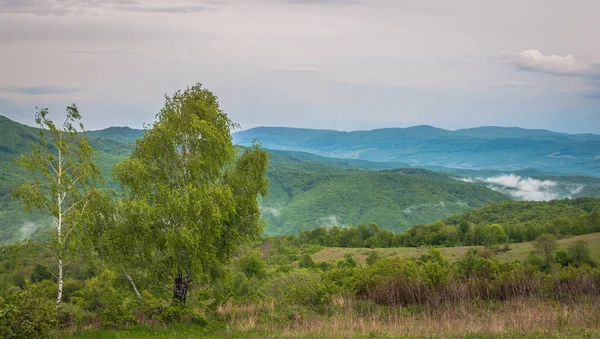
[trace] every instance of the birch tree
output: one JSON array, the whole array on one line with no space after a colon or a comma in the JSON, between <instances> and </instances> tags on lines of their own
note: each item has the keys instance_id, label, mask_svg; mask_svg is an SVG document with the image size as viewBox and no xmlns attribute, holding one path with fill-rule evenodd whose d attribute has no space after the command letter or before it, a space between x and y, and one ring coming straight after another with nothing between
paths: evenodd
<instances>
[{"instance_id":1,"label":"birch tree","mask_svg":"<svg viewBox=\"0 0 600 339\"><path fill-rule=\"evenodd\" d=\"M42 245L51 252L57 261L57 272L56 276L58 283L56 306L60 305L62 299L65 258L69 247L73 245L79 233L77 219L84 212L87 205L91 200L89 192L94 188L96 180L100 178L100 171L93 161L94 151L88 142L83 125L80 122L81 117L75 104L66 107L67 116L62 125L56 125L47 117L48 109L41 109L36 115L35 120L40 128L40 143L32 145L32 153L22 156L16 160L17 165L28 171L31 175L31 179L17 186L13 192L14 196L23 200L27 210L34 208L44 210L50 214L54 223L50 244Z\"/></svg>"},{"instance_id":2,"label":"birch tree","mask_svg":"<svg viewBox=\"0 0 600 339\"><path fill-rule=\"evenodd\" d=\"M148 275L160 281L171 281L174 301L185 303L190 284L194 281L205 282L229 260L240 242L257 236L262 228L258 203L258 195L266 195L268 184L266 173L268 154L257 145L240 152L232 143L231 131L235 125L220 108L217 97L199 84L168 97L153 126L136 142L134 150L130 157L115 166L114 174L123 187L126 196L119 214L128 220L122 224L129 239L123 251L136 254L121 256L133 261L128 265L145 269Z\"/></svg>"}]
</instances>

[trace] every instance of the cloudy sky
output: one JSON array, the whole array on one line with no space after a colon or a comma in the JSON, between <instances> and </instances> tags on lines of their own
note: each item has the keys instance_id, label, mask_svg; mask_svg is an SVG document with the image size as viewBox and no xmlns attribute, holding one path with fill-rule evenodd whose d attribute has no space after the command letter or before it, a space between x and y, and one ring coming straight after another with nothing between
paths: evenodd
<instances>
[{"instance_id":1,"label":"cloudy sky","mask_svg":"<svg viewBox=\"0 0 600 339\"><path fill-rule=\"evenodd\" d=\"M437 0L211 0L0 0L0 113L21 122L32 123L35 106L46 107L58 118L68 103L77 102L89 130L116 125L139 127L152 121L165 100L163 95L199 82L217 94L225 111L245 129L261 125L324 128L347 130L427 124L450 129L487 125L516 126L576 133L600 133L600 46L598 42L600 1L510 0Z\"/></svg>"}]
</instances>

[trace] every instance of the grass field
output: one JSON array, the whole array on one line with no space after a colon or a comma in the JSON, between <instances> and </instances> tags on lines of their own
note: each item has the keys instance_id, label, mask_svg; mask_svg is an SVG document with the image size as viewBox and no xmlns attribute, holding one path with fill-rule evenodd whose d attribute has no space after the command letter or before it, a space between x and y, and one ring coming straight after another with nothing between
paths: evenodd
<instances>
[{"instance_id":1,"label":"grass field","mask_svg":"<svg viewBox=\"0 0 600 339\"><path fill-rule=\"evenodd\" d=\"M323 262L321 261L334 262L343 258L346 253L354 254L357 259L364 263L368 253L373 250L379 253L383 257L394 257L417 258L428 251L428 247L414 248L409 247L389 248L377 248L373 249L365 248L344 248L328 247L317 252L312 255L312 259L316 262ZM591 252L592 258L600 259L600 233L594 233L574 237L561 239L557 241L559 249L565 250L578 239L585 239L588 243ZM509 253L498 254L497 257L500 261L512 261L516 260L520 261L526 258L529 252L533 250L533 242L511 244L510 246L513 251ZM483 246L464 246L462 247L457 247L439 248L443 255L451 261L459 259L462 256L471 248L483 249Z\"/></svg>"},{"instance_id":2,"label":"grass field","mask_svg":"<svg viewBox=\"0 0 600 339\"><path fill-rule=\"evenodd\" d=\"M562 303L539 300L535 298L502 302L454 303L432 308L389 307L377 306L366 312L360 309L357 300L341 299L334 301L330 314L319 314L311 312L297 312L287 321L281 321L281 310L271 304L225 305L219 308L221 315L229 320L225 323L211 328L188 324L172 325L165 327L136 326L119 329L102 328L86 329L76 332L59 332L54 337L67 338L336 338L596 338L600 336L600 310L597 298L587 298L574 303Z\"/></svg>"}]
</instances>

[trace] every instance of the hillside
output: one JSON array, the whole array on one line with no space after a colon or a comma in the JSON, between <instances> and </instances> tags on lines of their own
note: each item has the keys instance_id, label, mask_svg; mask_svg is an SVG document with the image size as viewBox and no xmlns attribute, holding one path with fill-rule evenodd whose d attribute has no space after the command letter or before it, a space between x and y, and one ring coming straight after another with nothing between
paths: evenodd
<instances>
[{"instance_id":1,"label":"hillside","mask_svg":"<svg viewBox=\"0 0 600 339\"><path fill-rule=\"evenodd\" d=\"M274 164L269 171L271 194L262 201L263 214L267 222L267 233L272 234L296 233L303 230L323 226L340 226L374 222L387 229L400 231L418 223L429 223L439 219L493 202L507 200L507 196L480 185L456 181L452 177L427 170L413 169L402 169L374 172L351 170L340 171L326 166L311 165L304 167L301 163L295 166Z\"/></svg>"},{"instance_id":2,"label":"hillside","mask_svg":"<svg viewBox=\"0 0 600 339\"><path fill-rule=\"evenodd\" d=\"M599 176L600 135L590 134L574 135L541 130L530 130L518 128L486 127L450 131L429 126L416 126L407 128L393 128L348 132L270 127L261 127L235 133L234 140L243 145L249 144L255 138L259 138L266 148L307 152L329 157L358 159L382 162L401 162L420 167L433 166L473 169L489 169L511 171L532 168L561 173L575 173Z\"/></svg>"}]
</instances>

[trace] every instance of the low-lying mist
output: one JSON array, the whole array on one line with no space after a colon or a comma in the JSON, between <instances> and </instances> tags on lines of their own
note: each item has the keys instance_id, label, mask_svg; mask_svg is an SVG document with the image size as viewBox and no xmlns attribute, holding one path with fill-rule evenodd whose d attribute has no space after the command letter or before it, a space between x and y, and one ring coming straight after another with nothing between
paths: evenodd
<instances>
[{"instance_id":1,"label":"low-lying mist","mask_svg":"<svg viewBox=\"0 0 600 339\"><path fill-rule=\"evenodd\" d=\"M584 188L584 185L559 183L560 182L549 180L543 180L527 177L523 177L513 174L507 174L488 178L460 178L461 181L477 183L483 184L491 189L501 192L519 200L544 201L559 199L572 198Z\"/></svg>"}]
</instances>

